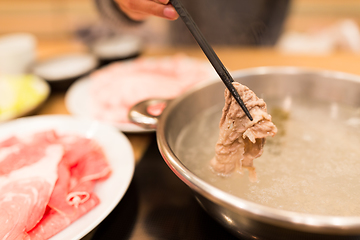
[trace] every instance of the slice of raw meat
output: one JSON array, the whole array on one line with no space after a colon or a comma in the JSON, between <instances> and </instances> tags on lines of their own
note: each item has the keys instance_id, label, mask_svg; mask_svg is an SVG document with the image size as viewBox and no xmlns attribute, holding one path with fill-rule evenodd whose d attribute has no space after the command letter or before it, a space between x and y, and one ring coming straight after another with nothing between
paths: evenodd
<instances>
[{"instance_id":1,"label":"slice of raw meat","mask_svg":"<svg viewBox=\"0 0 360 240\"><path fill-rule=\"evenodd\" d=\"M111 171L104 153L99 145L93 140L73 135L65 135L59 137L58 142L63 144L65 151L64 156L58 167L58 173L59 177L48 204L48 208L42 220L29 234L30 239L46 239L54 235L62 230L100 203L99 198L93 193L93 189L97 180L104 179L110 175Z\"/></svg>"},{"instance_id":2,"label":"slice of raw meat","mask_svg":"<svg viewBox=\"0 0 360 240\"><path fill-rule=\"evenodd\" d=\"M7 147L8 147L16 143L19 140L14 136L12 136L0 142L0 148Z\"/></svg>"},{"instance_id":3,"label":"slice of raw meat","mask_svg":"<svg viewBox=\"0 0 360 240\"><path fill-rule=\"evenodd\" d=\"M71 178L70 171L68 167L64 162L60 162L58 172L59 178L53 193L47 209L43 217L36 227L29 232L29 239L34 240L39 240L48 239L62 230L99 204L99 200L95 194L91 193L90 194L88 199L77 206L73 206L69 205L66 199L69 192L70 178Z\"/></svg>"},{"instance_id":4,"label":"slice of raw meat","mask_svg":"<svg viewBox=\"0 0 360 240\"><path fill-rule=\"evenodd\" d=\"M97 180L107 178L112 172L102 149L94 140L71 134L59 135L53 130L48 130L21 138L11 137L0 143L0 197L0 239L47 239L56 234L99 204L99 198L92 192Z\"/></svg>"},{"instance_id":5,"label":"slice of raw meat","mask_svg":"<svg viewBox=\"0 0 360 240\"><path fill-rule=\"evenodd\" d=\"M54 142L57 137L55 131L45 131L30 136L26 136L23 140L13 136L5 140L0 143L0 176L9 173L14 170L19 169L25 166L30 165L41 159L45 155L44 148Z\"/></svg>"},{"instance_id":6,"label":"slice of raw meat","mask_svg":"<svg viewBox=\"0 0 360 240\"><path fill-rule=\"evenodd\" d=\"M42 156L41 159L30 165L25 166L16 170L11 171L9 174L0 176L0 239L8 240L13 239L21 239L27 236L26 232L30 230L39 222L43 215L57 179L57 167L63 155L63 149L62 145L53 144L44 147L42 153L38 156ZM27 159L27 156L22 157Z\"/></svg>"}]
</instances>

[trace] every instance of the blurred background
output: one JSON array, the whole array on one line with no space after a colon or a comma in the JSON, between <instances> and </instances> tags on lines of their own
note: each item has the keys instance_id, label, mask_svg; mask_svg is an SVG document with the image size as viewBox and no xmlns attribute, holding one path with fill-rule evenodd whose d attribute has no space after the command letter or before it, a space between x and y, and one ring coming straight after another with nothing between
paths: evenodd
<instances>
[{"instance_id":1,"label":"blurred background","mask_svg":"<svg viewBox=\"0 0 360 240\"><path fill-rule=\"evenodd\" d=\"M29 32L34 34L41 40L67 39L71 38L74 31L80 26L87 24L96 22L98 18L97 15L96 10L91 0L35 0L31 1L23 0L0 0L0 34L15 32Z\"/></svg>"},{"instance_id":2,"label":"blurred background","mask_svg":"<svg viewBox=\"0 0 360 240\"><path fill-rule=\"evenodd\" d=\"M236 46L237 50L230 47L219 52L220 57L230 70L260 66L273 65L291 65L322 68L357 73L360 50L360 0L292 0L283 27L282 34L273 48L262 48L261 53L250 46ZM100 15L96 4L103 0L0 0L0 38L15 33L26 33L33 38L23 40L27 44L10 40L0 46L0 67L0 73L6 73L1 67L11 69L9 72L23 72L36 61L40 62L62 54L95 52L88 40L99 35L111 34L114 30ZM167 39L160 33L168 33L167 29L169 21L153 17L138 29L138 33L152 29L151 42L147 42L145 49L141 42L137 45L133 39L127 39L121 47L122 41L117 45L111 46L110 55L118 50L119 55L109 58L105 50L105 56L96 55L101 61L100 67L109 62L141 55L169 55L182 51L191 56L205 58L200 49L196 46L195 51L184 49L168 48L162 43ZM85 75L96 67L91 63L95 60L88 56L83 59L74 59L70 55L70 60L87 65L88 69L80 69L82 74L72 72L75 65L67 60L69 67L60 65L57 69L63 70L69 68L70 74L74 76L58 83L67 82L64 86L58 89L66 90L73 81ZM60 95L61 112L68 113L62 103L63 95ZM32 68L33 72L48 81L46 76L38 73ZM52 112L51 108L45 108L46 113L60 112L57 110ZM308 59L311 57L320 55L324 58ZM56 81L52 81L52 90L56 90L55 85ZM26 45L23 50L16 46ZM14 66L20 69L13 70ZM66 60L60 59L60 63ZM20 63L24 66L19 68ZM217 46L213 46L218 50Z\"/></svg>"},{"instance_id":3,"label":"blurred background","mask_svg":"<svg viewBox=\"0 0 360 240\"><path fill-rule=\"evenodd\" d=\"M15 32L27 32L32 33L37 37L39 41L60 40L65 40L74 39L74 32L79 29L99 22L99 17L93 0L0 0L0 35ZM351 19L358 24L360 24L360 0L293 0L285 26L285 31L296 31L303 32L328 26L342 19ZM157 24L161 27L161 21L155 19L153 24Z\"/></svg>"}]
</instances>

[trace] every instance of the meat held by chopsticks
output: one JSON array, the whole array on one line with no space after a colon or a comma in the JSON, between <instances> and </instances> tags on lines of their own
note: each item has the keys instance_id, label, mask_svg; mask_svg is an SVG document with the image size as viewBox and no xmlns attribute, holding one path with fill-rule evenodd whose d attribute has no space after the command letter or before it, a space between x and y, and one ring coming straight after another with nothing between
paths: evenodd
<instances>
[{"instance_id":1,"label":"meat held by chopsticks","mask_svg":"<svg viewBox=\"0 0 360 240\"><path fill-rule=\"evenodd\" d=\"M243 167L249 169L249 176L251 181L256 181L256 173L253 164L253 160L261 155L263 151L266 136L273 136L277 133L277 128L271 121L271 115L268 114L266 104L263 99L259 99L249 88L237 82L232 82L235 88L253 117L253 121L249 120L237 102L232 96L228 89L225 89L225 105L222 111L222 115L219 126L220 130L219 137L215 149L215 156L211 161L211 166L214 171L222 176L226 176L235 171L243 173Z\"/></svg>"}]
</instances>

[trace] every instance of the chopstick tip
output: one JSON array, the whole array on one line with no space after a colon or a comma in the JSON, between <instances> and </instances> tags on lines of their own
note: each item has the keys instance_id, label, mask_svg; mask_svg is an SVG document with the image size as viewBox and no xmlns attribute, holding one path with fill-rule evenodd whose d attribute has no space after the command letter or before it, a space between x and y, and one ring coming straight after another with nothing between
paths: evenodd
<instances>
[{"instance_id":1,"label":"chopstick tip","mask_svg":"<svg viewBox=\"0 0 360 240\"><path fill-rule=\"evenodd\" d=\"M253 121L253 118L248 110L246 108L247 112L246 110L245 112L250 121Z\"/></svg>"}]
</instances>

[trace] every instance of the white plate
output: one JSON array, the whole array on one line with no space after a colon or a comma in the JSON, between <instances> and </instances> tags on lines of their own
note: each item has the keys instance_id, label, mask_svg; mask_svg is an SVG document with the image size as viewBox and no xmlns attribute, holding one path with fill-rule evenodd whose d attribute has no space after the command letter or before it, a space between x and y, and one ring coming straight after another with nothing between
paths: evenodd
<instances>
[{"instance_id":1,"label":"white plate","mask_svg":"<svg viewBox=\"0 0 360 240\"><path fill-rule=\"evenodd\" d=\"M51 240L76 240L83 237L93 229L112 211L122 198L127 190L133 176L135 164L132 147L126 136L113 127L95 121L64 115L50 115L46 116L36 116L17 119L0 125L0 141L12 135L20 136L23 134L29 134L43 130L50 129L55 129L59 134L68 133L73 133L96 140L102 147L107 157L112 170L110 177L103 181L99 181L95 186L94 191L100 199L100 204L63 230L51 238Z\"/></svg>"},{"instance_id":2,"label":"white plate","mask_svg":"<svg viewBox=\"0 0 360 240\"><path fill-rule=\"evenodd\" d=\"M143 43L142 39L136 36L132 35L119 35L101 39L91 44L91 49L93 54L102 60L123 59L133 56L141 52L143 47Z\"/></svg>"},{"instance_id":3,"label":"white plate","mask_svg":"<svg viewBox=\"0 0 360 240\"><path fill-rule=\"evenodd\" d=\"M85 77L78 80L73 84L71 85L66 94L65 99L65 104L67 109L72 115L84 117L88 118L92 118L91 106L90 85L90 77ZM121 131L126 132L134 132L132 133L141 132L152 132L156 130L151 129L146 129L134 124L130 123L115 123L114 126Z\"/></svg>"}]
</instances>

